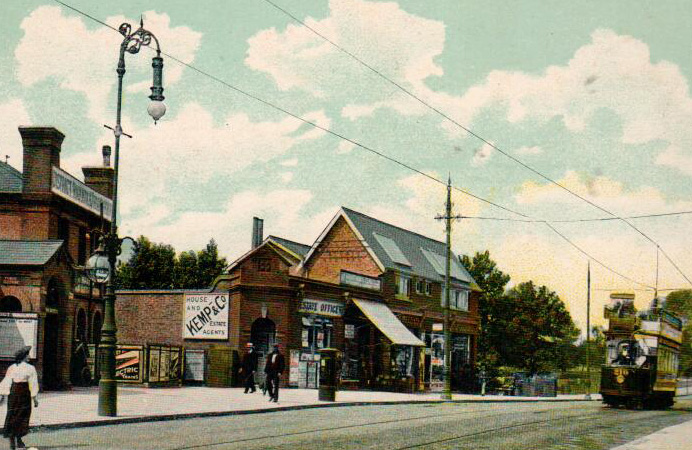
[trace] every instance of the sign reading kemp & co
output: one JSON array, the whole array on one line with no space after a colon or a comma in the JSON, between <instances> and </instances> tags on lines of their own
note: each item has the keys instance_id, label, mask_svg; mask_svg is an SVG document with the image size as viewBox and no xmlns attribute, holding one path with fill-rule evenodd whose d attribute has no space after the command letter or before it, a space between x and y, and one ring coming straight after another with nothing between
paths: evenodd
<instances>
[{"instance_id":1,"label":"sign reading kemp & co","mask_svg":"<svg viewBox=\"0 0 692 450\"><path fill-rule=\"evenodd\" d=\"M228 340L229 299L228 294L216 293L191 293L185 294L184 313L183 339Z\"/></svg>"},{"instance_id":2,"label":"sign reading kemp & co","mask_svg":"<svg viewBox=\"0 0 692 450\"><path fill-rule=\"evenodd\" d=\"M300 303L298 311L302 313L312 314L335 317L341 317L344 313L344 305L339 303L321 300L307 299L303 299Z\"/></svg>"},{"instance_id":3,"label":"sign reading kemp & co","mask_svg":"<svg viewBox=\"0 0 692 450\"><path fill-rule=\"evenodd\" d=\"M103 213L105 218L112 218L112 201L106 197L93 190L66 172L54 166L52 167L52 176L51 191L56 194L69 200L97 214L101 214L101 205L103 205Z\"/></svg>"}]
</instances>

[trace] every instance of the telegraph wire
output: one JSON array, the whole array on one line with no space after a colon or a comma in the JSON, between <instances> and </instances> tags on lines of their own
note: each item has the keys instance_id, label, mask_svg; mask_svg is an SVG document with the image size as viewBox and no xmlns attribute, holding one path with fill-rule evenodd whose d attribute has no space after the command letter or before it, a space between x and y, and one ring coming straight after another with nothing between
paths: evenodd
<instances>
[{"instance_id":1,"label":"telegraph wire","mask_svg":"<svg viewBox=\"0 0 692 450\"><path fill-rule=\"evenodd\" d=\"M463 219L487 220L500 221L506 221L530 223L541 223L546 222L546 220L532 219L523 219L479 216L462 216ZM622 217L626 219L634 219L653 218L670 216L685 215L692 214L692 211L680 211L675 212L652 214L648 214L628 216ZM588 222L611 221L619 220L619 218L613 217L600 217L602 218L580 219L569 219L549 220L550 223L579 223Z\"/></svg>"},{"instance_id":2,"label":"telegraph wire","mask_svg":"<svg viewBox=\"0 0 692 450\"><path fill-rule=\"evenodd\" d=\"M321 126L270 102L243 90L231 84L168 53L161 51L162 54L182 65L234 91L305 123L375 154L408 169L446 186L442 180L384 154L327 128ZM622 274L601 262L582 249L544 220L533 219L529 221L545 223L550 228L580 252L600 265L607 270L631 282L644 286L648 286ZM530 219L528 216L478 196L458 187L453 187L454 190L461 192L473 198L514 214ZM120 33L118 29L60 0L53 0L57 3L95 22Z\"/></svg>"},{"instance_id":3,"label":"telegraph wire","mask_svg":"<svg viewBox=\"0 0 692 450\"><path fill-rule=\"evenodd\" d=\"M438 183L446 186L445 182L408 164L398 160L366 145L360 143L337 132L322 126L284 108L261 98L256 95L239 88L221 79L210 73L196 67L168 53L161 51L162 54L182 65L227 87L234 91L274 109L325 132L392 162ZM498 204L458 187L452 187L457 191L461 192L475 199L508 212L524 217L529 216ZM67 4L60 0L53 0L56 2L90 19L115 31L120 34L119 30L112 26L74 7Z\"/></svg>"},{"instance_id":4,"label":"telegraph wire","mask_svg":"<svg viewBox=\"0 0 692 450\"><path fill-rule=\"evenodd\" d=\"M381 72L341 46L326 37L289 12L270 0L263 0L309 30L330 44L337 49L355 60L378 76L394 86L404 93L471 135L502 154L511 160L549 182L564 190L570 194L596 208L613 217L622 221L646 239L658 247L660 247L657 242L626 219L614 213L574 191L562 184L537 170L500 148L496 145L462 124L452 118L439 109L430 104ZM665 256L682 276L692 285L692 282L663 249L661 249L661 253Z\"/></svg>"}]
</instances>

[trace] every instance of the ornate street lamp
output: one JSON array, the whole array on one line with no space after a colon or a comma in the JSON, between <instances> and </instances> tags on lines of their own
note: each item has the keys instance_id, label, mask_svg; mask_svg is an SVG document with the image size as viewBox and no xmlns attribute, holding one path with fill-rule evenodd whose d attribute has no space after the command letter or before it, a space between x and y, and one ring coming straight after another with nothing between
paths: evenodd
<instances>
[{"instance_id":1,"label":"ornate street lamp","mask_svg":"<svg viewBox=\"0 0 692 450\"><path fill-rule=\"evenodd\" d=\"M149 97L152 101L148 108L148 112L156 123L166 112L163 93L163 61L158 40L153 34L144 28L142 19L139 28L133 32L130 24L124 23L118 28L124 38L121 44L117 69L118 83L116 125L113 130L115 138L114 173L112 214L109 233L104 235L97 251L90 259L88 271L95 280L103 280L107 283L104 298L104 318L101 341L99 346L100 360L100 372L98 414L102 416L117 416L117 383L115 379L115 354L117 345L115 311L115 294L116 260L121 251L122 239L118 238L117 229L118 174L120 137L124 134L121 125L122 88L125 71L125 53L137 54L143 46L150 46L153 40L156 46L156 55L152 60L153 80L152 93ZM105 269L104 256L107 260L109 269Z\"/></svg>"}]
</instances>

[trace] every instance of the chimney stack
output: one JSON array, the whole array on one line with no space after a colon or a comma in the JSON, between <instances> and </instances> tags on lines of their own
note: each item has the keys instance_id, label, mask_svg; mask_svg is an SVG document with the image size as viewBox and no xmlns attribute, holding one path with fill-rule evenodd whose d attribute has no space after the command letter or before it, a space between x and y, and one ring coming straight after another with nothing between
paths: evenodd
<instances>
[{"instance_id":1,"label":"chimney stack","mask_svg":"<svg viewBox=\"0 0 692 450\"><path fill-rule=\"evenodd\" d=\"M111 147L107 145L102 146L103 166L89 167L83 167L82 170L84 177L84 182L87 186L110 199L113 199L114 181L114 177L115 173L114 169L110 167L110 163Z\"/></svg>"},{"instance_id":2,"label":"chimney stack","mask_svg":"<svg viewBox=\"0 0 692 450\"><path fill-rule=\"evenodd\" d=\"M253 216L252 242L252 250L260 246L263 240L263 219L258 218Z\"/></svg>"},{"instance_id":3,"label":"chimney stack","mask_svg":"<svg viewBox=\"0 0 692 450\"><path fill-rule=\"evenodd\" d=\"M50 192L52 176L52 166L60 167L60 157L61 145L65 136L54 127L39 127L19 126L19 132L22 138L23 150L23 192L28 193Z\"/></svg>"},{"instance_id":4,"label":"chimney stack","mask_svg":"<svg viewBox=\"0 0 692 450\"><path fill-rule=\"evenodd\" d=\"M111 147L109 145L105 145L102 147L103 165L105 167L110 167L110 165Z\"/></svg>"}]
</instances>

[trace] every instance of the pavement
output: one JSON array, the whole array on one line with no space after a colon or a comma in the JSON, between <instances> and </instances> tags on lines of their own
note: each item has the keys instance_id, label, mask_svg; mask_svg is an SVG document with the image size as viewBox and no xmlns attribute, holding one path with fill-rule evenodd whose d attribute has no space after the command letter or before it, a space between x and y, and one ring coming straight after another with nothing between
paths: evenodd
<instances>
[{"instance_id":1,"label":"pavement","mask_svg":"<svg viewBox=\"0 0 692 450\"><path fill-rule=\"evenodd\" d=\"M692 448L691 438L692 436L692 420L680 424L662 429L657 432L612 449L610 450L682 450Z\"/></svg>"},{"instance_id":2,"label":"pavement","mask_svg":"<svg viewBox=\"0 0 692 450\"><path fill-rule=\"evenodd\" d=\"M281 389L279 403L268 402L268 396L263 396L260 390L252 394L244 394L242 388L185 387L169 388L119 387L118 392L118 417L103 417L98 415L98 388L78 388L63 392L50 392L39 394L39 407L33 410L30 425L40 429L81 427L112 424L171 420L185 418L261 413L274 411L370 404L423 403L442 402L439 393L413 394L370 391L337 391L336 402L318 401L318 391L314 389ZM464 395L454 394L452 402L486 402L567 401L584 400L584 395L560 395L556 397L528 397ZM6 410L6 401L0 408L0 417L4 417ZM600 400L599 394L592 394L592 400Z\"/></svg>"}]
</instances>

